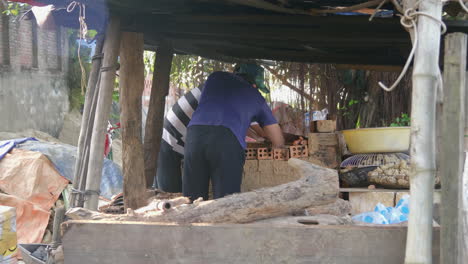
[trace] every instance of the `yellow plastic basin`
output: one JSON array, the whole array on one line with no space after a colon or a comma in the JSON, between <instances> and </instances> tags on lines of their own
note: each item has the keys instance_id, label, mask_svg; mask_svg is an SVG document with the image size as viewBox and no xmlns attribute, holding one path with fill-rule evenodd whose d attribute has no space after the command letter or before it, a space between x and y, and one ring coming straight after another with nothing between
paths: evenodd
<instances>
[{"instance_id":1,"label":"yellow plastic basin","mask_svg":"<svg viewBox=\"0 0 468 264\"><path fill-rule=\"evenodd\" d=\"M346 130L342 131L347 145L350 152L354 154L375 153L402 152L409 150L410 142L410 127L382 127L378 128L369 128Z\"/></svg>"}]
</instances>

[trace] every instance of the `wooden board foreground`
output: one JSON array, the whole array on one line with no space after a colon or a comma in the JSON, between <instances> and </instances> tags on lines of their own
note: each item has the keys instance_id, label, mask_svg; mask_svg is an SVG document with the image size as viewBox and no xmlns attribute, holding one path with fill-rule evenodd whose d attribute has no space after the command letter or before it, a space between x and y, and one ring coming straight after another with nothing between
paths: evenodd
<instances>
[{"instance_id":1,"label":"wooden board foreground","mask_svg":"<svg viewBox=\"0 0 468 264\"><path fill-rule=\"evenodd\" d=\"M127 222L79 221L66 221L62 226L64 233L63 241L66 264L85 263L89 264L96 263L104 264L118 263L122 264L163 263L201 264L260 263L330 263L363 264L368 263L391 264L404 262L406 227L385 226L379 227L353 226L327 226L305 225L301 227L246 224L216 225L173 225L157 223ZM433 242L433 263L438 263L439 255L439 229L434 227Z\"/></svg>"}]
</instances>

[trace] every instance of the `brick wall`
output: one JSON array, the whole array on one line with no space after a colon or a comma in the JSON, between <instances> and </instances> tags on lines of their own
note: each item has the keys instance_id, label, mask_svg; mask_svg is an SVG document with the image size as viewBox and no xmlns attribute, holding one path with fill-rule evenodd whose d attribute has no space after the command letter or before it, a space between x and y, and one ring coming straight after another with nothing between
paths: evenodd
<instances>
[{"instance_id":1,"label":"brick wall","mask_svg":"<svg viewBox=\"0 0 468 264\"><path fill-rule=\"evenodd\" d=\"M69 90L67 83L68 41L63 29L59 28L52 30L38 28L33 17L29 19L19 19L19 17L12 17L0 16L0 55L0 131L14 132L29 129L39 130L57 137L62 127L64 117L69 109ZM4 30L8 24L8 31Z\"/></svg>"}]
</instances>

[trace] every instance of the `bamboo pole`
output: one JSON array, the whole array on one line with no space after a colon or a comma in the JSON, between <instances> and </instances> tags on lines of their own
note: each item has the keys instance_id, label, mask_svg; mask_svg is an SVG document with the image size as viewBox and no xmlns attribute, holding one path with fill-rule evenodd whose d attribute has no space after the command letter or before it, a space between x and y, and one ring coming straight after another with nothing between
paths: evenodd
<instances>
[{"instance_id":1,"label":"bamboo pole","mask_svg":"<svg viewBox=\"0 0 468 264\"><path fill-rule=\"evenodd\" d=\"M146 125L145 129L144 150L146 184L149 188L153 183L157 168L157 163L162 135L164 116L164 111L166 96L168 95L170 78L170 74L173 55L173 50L171 44L164 41L157 49L154 65L154 70L152 86Z\"/></svg>"},{"instance_id":2,"label":"bamboo pole","mask_svg":"<svg viewBox=\"0 0 468 264\"><path fill-rule=\"evenodd\" d=\"M459 33L448 34L445 38L444 67L444 95L442 127L441 139L442 139L440 158L440 171L442 187L441 222L440 263L456 263L461 253L458 243L462 241L461 224L461 206L461 189L464 158L463 152L464 148L465 108L464 110L465 92L465 79L466 59L467 39L465 34Z\"/></svg>"},{"instance_id":3,"label":"bamboo pole","mask_svg":"<svg viewBox=\"0 0 468 264\"><path fill-rule=\"evenodd\" d=\"M113 87L114 89L116 67L120 44L120 19L112 15L107 27L105 40L103 49L104 55L101 71L101 78L99 90L99 94L91 141L89 162L86 185L86 200L84 204L85 208L92 210L97 210L99 193L101 180L104 155L104 144L106 129L111 109Z\"/></svg>"},{"instance_id":4,"label":"bamboo pole","mask_svg":"<svg viewBox=\"0 0 468 264\"><path fill-rule=\"evenodd\" d=\"M80 132L78 141L77 156L75 163L73 181L73 189L80 191L84 191L80 187L81 178L84 177L81 172L88 160L83 158L85 157L86 146L89 146L89 141L91 136L92 122L90 126L89 120L94 120L94 112L91 108L95 108L95 103L93 103L97 89L96 87L99 76L99 70L101 66L101 58L100 56L102 52L104 38L101 34L97 36L95 52L95 57L93 58L91 72L88 81L83 112L81 123ZM71 207L79 206L77 201L83 197L79 197L77 192L72 192L70 200Z\"/></svg>"},{"instance_id":5,"label":"bamboo pole","mask_svg":"<svg viewBox=\"0 0 468 264\"><path fill-rule=\"evenodd\" d=\"M144 165L143 147L141 138L142 122L141 124L142 98L142 94L144 86L144 67L143 58L144 48L143 33L123 32L121 42L120 60L121 64L120 73L120 93L122 140L122 155L124 183L123 185L124 203L125 208L129 208L136 209L145 205L145 196L141 194L146 192L146 183Z\"/></svg>"},{"instance_id":6,"label":"bamboo pole","mask_svg":"<svg viewBox=\"0 0 468 264\"><path fill-rule=\"evenodd\" d=\"M405 260L405 264L416 263L432 263L432 240L433 192L436 172L435 157L436 146L435 141L435 126L436 88L439 71L438 67L440 40L440 24L429 17L419 15L418 22L418 43L414 61L411 124L411 162L410 189L411 197ZM426 0L419 3L419 11L429 14L436 18L441 20L442 8L442 2L438 0Z\"/></svg>"}]
</instances>

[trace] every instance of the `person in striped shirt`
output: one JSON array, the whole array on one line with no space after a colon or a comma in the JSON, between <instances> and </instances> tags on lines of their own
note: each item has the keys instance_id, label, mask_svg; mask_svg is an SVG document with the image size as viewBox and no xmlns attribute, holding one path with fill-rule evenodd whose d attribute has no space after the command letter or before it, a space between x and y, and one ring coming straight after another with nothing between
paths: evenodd
<instances>
[{"instance_id":1,"label":"person in striped shirt","mask_svg":"<svg viewBox=\"0 0 468 264\"><path fill-rule=\"evenodd\" d=\"M201 94L203 86L200 86L191 90L178 99L178 100L167 113L164 121L162 137L158 159L157 173L152 187L168 192L182 192L182 162L184 155L185 138L187 133L187 127L198 104ZM264 133L258 123L253 122L249 130L248 136L259 141L263 141Z\"/></svg>"}]
</instances>

